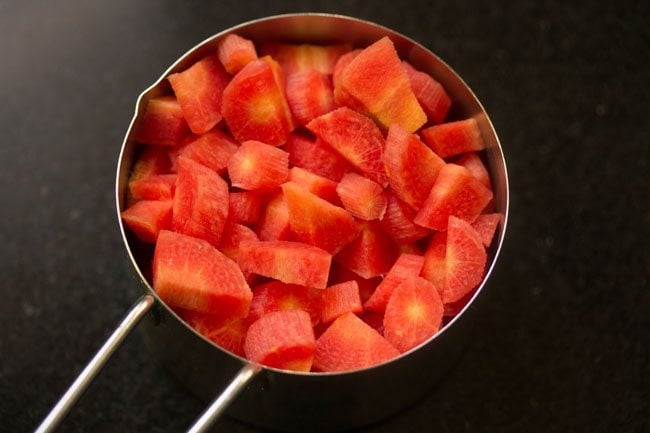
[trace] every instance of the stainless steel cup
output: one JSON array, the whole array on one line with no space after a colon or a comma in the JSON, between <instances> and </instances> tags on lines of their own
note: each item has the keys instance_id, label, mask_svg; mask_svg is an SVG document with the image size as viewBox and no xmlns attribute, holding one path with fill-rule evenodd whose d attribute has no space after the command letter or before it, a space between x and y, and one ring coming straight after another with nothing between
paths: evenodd
<instances>
[{"instance_id":1,"label":"stainless steel cup","mask_svg":"<svg viewBox=\"0 0 650 433\"><path fill-rule=\"evenodd\" d=\"M441 379L456 360L469 336L473 310L469 307L481 294L494 266L504 238L507 220L509 195L506 165L498 138L486 112L472 91L450 67L435 55L411 39L380 25L345 16L322 14L290 14L259 19L230 28L207 39L185 53L150 87L141 94L136 103L135 114L124 139L117 169L116 192L118 220L128 254L134 266L142 295L113 334L40 426L38 432L52 431L117 346L141 318L146 343L152 353L195 394L212 403L190 431L204 431L225 409L229 415L251 424L277 430L297 432L314 431L334 431L362 426L391 416L419 399ZM149 99L169 93L165 78L171 73L180 71L216 49L218 42L230 32L256 41L271 40L291 42L330 43L346 42L361 48L385 36L390 37L401 57L432 76L443 85L453 101L451 118L462 119L472 117L477 120L487 146L486 161L493 182L495 211L504 215L491 246L485 278L467 306L437 334L419 346L386 363L368 368L341 373L297 373L260 366L223 350L199 334L184 322L154 292L147 277L152 252L128 235L118 214L124 209L129 174L138 145L134 140L134 131Z\"/></svg>"}]
</instances>

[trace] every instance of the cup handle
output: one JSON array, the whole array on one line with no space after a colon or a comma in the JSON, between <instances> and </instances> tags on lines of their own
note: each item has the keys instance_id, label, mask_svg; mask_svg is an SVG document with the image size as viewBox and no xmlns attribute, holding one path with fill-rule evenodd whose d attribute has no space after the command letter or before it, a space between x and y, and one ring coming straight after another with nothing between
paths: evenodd
<instances>
[{"instance_id":1,"label":"cup handle","mask_svg":"<svg viewBox=\"0 0 650 433\"><path fill-rule=\"evenodd\" d=\"M221 394L217 396L187 432L188 433L201 433L206 432L209 427L216 421L227 407L239 394L245 387L261 370L261 366L253 363L247 363L241 368Z\"/></svg>"},{"instance_id":2,"label":"cup handle","mask_svg":"<svg viewBox=\"0 0 650 433\"><path fill-rule=\"evenodd\" d=\"M54 431L74 404L111 356L142 318L149 310L156 300L152 295L147 294L142 296L136 303L134 303L118 326L60 399L35 431L35 433L48 433Z\"/></svg>"}]
</instances>

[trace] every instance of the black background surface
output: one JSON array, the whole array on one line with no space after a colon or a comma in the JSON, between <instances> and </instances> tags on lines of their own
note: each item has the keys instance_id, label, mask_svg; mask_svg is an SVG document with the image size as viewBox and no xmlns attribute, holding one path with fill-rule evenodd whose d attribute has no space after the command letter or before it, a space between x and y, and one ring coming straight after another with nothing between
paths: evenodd
<instances>
[{"instance_id":1,"label":"black background surface","mask_svg":"<svg viewBox=\"0 0 650 433\"><path fill-rule=\"evenodd\" d=\"M425 1L384 4L379 2L112 1L0 2L0 204L0 431L32 431L137 296L116 222L113 197L115 161L138 94L190 46L232 25L269 14L305 11L337 12L375 21L412 37L445 59L471 86L490 114L507 157L512 197L510 225L502 255L480 305L476 329L466 351L448 377L419 404L366 432L647 432L650 409L649 175L650 136L648 126L650 30L647 2L515 2ZM153 361L136 332L124 344L65 420L60 431L183 431L204 407ZM252 428L226 418L218 421L218 431L253 432Z\"/></svg>"}]
</instances>

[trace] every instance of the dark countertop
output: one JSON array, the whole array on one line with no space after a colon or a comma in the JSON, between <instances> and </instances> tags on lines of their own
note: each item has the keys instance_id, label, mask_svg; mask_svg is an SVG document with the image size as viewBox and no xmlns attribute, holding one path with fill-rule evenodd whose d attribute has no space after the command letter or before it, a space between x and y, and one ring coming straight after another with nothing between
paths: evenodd
<instances>
[{"instance_id":1,"label":"dark countertop","mask_svg":"<svg viewBox=\"0 0 650 433\"><path fill-rule=\"evenodd\" d=\"M0 198L3 205L0 227L0 431L32 431L138 295L116 223L113 194L116 158L138 94L184 51L209 35L242 21L273 14L298 11L336 12L372 20L410 36L439 54L467 81L489 112L506 152L512 192L510 224L501 258L481 302L476 329L466 351L448 377L419 404L366 432L577 432L648 431L650 407L650 257L648 240L650 221L649 132L647 124L650 76L647 59L650 37L647 2L585 2L588 8L565 2L416 2L392 7L374 2L234 2L116 1L74 2L0 2L0 155ZM204 407L153 361L137 332L124 344L62 424L60 431L183 431ZM216 431L251 432L256 430L224 417Z\"/></svg>"}]
</instances>

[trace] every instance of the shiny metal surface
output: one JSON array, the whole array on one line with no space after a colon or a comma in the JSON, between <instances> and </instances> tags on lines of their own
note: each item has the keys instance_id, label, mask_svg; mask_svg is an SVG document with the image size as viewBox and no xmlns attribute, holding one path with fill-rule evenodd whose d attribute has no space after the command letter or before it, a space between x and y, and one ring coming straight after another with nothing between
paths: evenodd
<instances>
[{"instance_id":1,"label":"shiny metal surface","mask_svg":"<svg viewBox=\"0 0 650 433\"><path fill-rule=\"evenodd\" d=\"M477 119L487 146L486 162L493 181L495 210L504 216L489 252L489 261L484 281L466 307L436 335L421 345L391 361L374 367L345 373L294 373L265 368L254 377L228 409L226 413L251 424L286 431L333 431L357 427L389 417L416 401L442 378L458 357L469 335L472 319L472 305L488 281L503 241L507 223L509 196L506 165L498 138L486 112L472 91L452 69L435 55L409 38L376 24L343 16L318 14L299 14L272 17L245 23L215 35L191 49L161 75L159 79L138 98L134 117L127 132L119 160L116 189L118 218L127 250L145 290L158 301L143 323L146 343L153 354L192 391L207 401L212 401L249 362L222 350L189 327L156 296L146 277L150 266L151 250L127 235L119 215L124 205L129 171L132 165L137 145L133 139L133 132L148 100L166 93L168 89L165 78L169 73L181 70L208 53L213 52L222 37L233 32L250 39L322 43L347 42L360 48L384 36L390 36L401 56L419 69L429 73L443 85L453 100L452 119L472 117Z\"/></svg>"},{"instance_id":2,"label":"shiny metal surface","mask_svg":"<svg viewBox=\"0 0 650 433\"><path fill-rule=\"evenodd\" d=\"M245 365L237 374L226 388L210 405L188 431L188 433L202 433L208 430L218 418L239 394L244 388L263 368L259 365L250 363Z\"/></svg>"},{"instance_id":3,"label":"shiny metal surface","mask_svg":"<svg viewBox=\"0 0 650 433\"><path fill-rule=\"evenodd\" d=\"M54 431L59 424L65 417L70 409L103 367L110 357L153 305L154 299L151 295L147 294L141 297L130 309L124 318L110 336L60 399L36 430L35 433L46 433Z\"/></svg>"}]
</instances>

